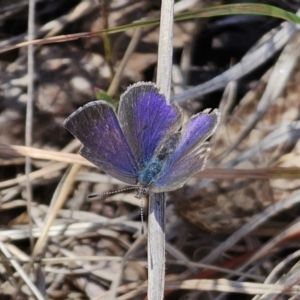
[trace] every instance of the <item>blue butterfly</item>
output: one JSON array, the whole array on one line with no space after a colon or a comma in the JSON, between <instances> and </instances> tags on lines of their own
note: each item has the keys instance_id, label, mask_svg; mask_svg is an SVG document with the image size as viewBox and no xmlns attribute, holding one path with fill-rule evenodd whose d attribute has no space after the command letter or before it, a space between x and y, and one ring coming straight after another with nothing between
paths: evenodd
<instances>
[{"instance_id":1,"label":"blue butterfly","mask_svg":"<svg viewBox=\"0 0 300 300\"><path fill-rule=\"evenodd\" d=\"M65 120L64 125L83 145L80 154L108 174L126 183L137 187L136 197L140 198L148 192L162 192L171 191L182 187L189 177L203 169L207 156L208 149L205 140L211 136L216 129L220 120L220 114L217 109L210 112L210 109L204 111L191 117L188 123L182 126L182 111L176 104L168 105L165 98L152 82L141 82L130 86L121 97L118 114L116 115L112 106L104 101L97 101L91 102L78 109Z\"/></svg>"}]
</instances>

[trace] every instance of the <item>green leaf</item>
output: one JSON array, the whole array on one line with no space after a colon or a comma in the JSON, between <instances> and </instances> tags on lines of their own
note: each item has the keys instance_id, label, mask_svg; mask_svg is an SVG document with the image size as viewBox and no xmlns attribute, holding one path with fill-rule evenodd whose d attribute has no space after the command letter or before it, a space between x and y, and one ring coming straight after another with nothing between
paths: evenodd
<instances>
[{"instance_id":1,"label":"green leaf","mask_svg":"<svg viewBox=\"0 0 300 300\"><path fill-rule=\"evenodd\" d=\"M249 3L245 3L243 4L234 4L215 6L208 7L189 11L177 14L174 18L175 21L179 21L192 19L199 18L204 18L220 16L240 14L261 15L278 18L298 24L300 24L300 18L295 14L279 8L269 5ZM153 19L147 20L133 22L133 23L100 31L99 33L106 33L111 34L124 31L130 29L144 27L154 26L159 24L159 19Z\"/></svg>"},{"instance_id":2,"label":"green leaf","mask_svg":"<svg viewBox=\"0 0 300 300\"><path fill-rule=\"evenodd\" d=\"M105 101L109 103L114 106L115 109L116 107L116 105L111 97L104 91L96 87L94 87L94 93L97 100L100 100Z\"/></svg>"}]
</instances>

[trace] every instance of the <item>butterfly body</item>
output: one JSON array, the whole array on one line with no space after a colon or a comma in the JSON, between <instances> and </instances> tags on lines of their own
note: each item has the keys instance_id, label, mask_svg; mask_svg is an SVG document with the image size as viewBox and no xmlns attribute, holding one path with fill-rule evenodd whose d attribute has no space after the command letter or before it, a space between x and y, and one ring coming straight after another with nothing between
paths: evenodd
<instances>
[{"instance_id":1,"label":"butterfly body","mask_svg":"<svg viewBox=\"0 0 300 300\"><path fill-rule=\"evenodd\" d=\"M145 168L145 169L141 171L139 175L138 180L139 183L144 185L149 186L158 179L161 172L163 168L163 163L162 161L157 159L154 159L149 162L149 163Z\"/></svg>"},{"instance_id":2,"label":"butterfly body","mask_svg":"<svg viewBox=\"0 0 300 300\"><path fill-rule=\"evenodd\" d=\"M167 104L165 98L154 84L142 82L132 85L121 97L118 115L116 115L111 105L103 101L97 101L91 102L76 111L65 120L64 125L70 132L82 142L81 155L93 163L108 174L126 183L137 186L137 198L142 197L145 193L170 191L181 187L191 175L200 171L204 166L208 150L206 140L215 130L219 122L220 116L217 110L211 112L207 110L192 117L186 125L182 127L182 112L177 106Z\"/></svg>"}]
</instances>

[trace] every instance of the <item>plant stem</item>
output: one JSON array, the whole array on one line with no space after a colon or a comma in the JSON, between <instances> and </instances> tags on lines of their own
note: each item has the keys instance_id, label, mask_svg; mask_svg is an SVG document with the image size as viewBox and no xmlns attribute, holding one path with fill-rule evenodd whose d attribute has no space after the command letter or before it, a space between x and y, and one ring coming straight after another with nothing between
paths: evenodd
<instances>
[{"instance_id":1,"label":"plant stem","mask_svg":"<svg viewBox=\"0 0 300 300\"><path fill-rule=\"evenodd\" d=\"M148 300L159 300L163 299L164 293L165 269L165 216L166 206L164 193L151 193L149 197L148 238ZM160 21L160 31L158 55L157 78L157 86L165 96L168 103L170 100L171 74L172 65L173 41L173 22L174 0L163 0L162 3Z\"/></svg>"}]
</instances>

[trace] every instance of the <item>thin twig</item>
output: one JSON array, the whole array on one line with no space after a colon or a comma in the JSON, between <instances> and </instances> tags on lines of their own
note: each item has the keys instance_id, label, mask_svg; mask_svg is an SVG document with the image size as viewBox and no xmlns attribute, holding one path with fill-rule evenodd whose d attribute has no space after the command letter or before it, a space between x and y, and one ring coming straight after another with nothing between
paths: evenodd
<instances>
[{"instance_id":1,"label":"thin twig","mask_svg":"<svg viewBox=\"0 0 300 300\"><path fill-rule=\"evenodd\" d=\"M34 46L29 44L28 49L28 95L26 111L25 141L25 146L30 147L32 143L32 136L33 114L34 88ZM30 232L32 227L31 211L32 195L32 188L30 179L31 167L31 158L26 156L25 161L25 172L27 180L26 181L26 187L27 209ZM30 41L34 39L34 30L35 8L35 0L30 0L29 3L28 28L28 40ZM31 250L33 250L34 244L33 238L31 233L30 238L30 242Z\"/></svg>"},{"instance_id":2,"label":"thin twig","mask_svg":"<svg viewBox=\"0 0 300 300\"><path fill-rule=\"evenodd\" d=\"M123 58L115 74L113 79L107 92L108 95L113 96L116 92L119 86L120 80L124 70L129 60L139 41L143 29L139 28L137 29L136 29L130 42L127 48Z\"/></svg>"}]
</instances>

